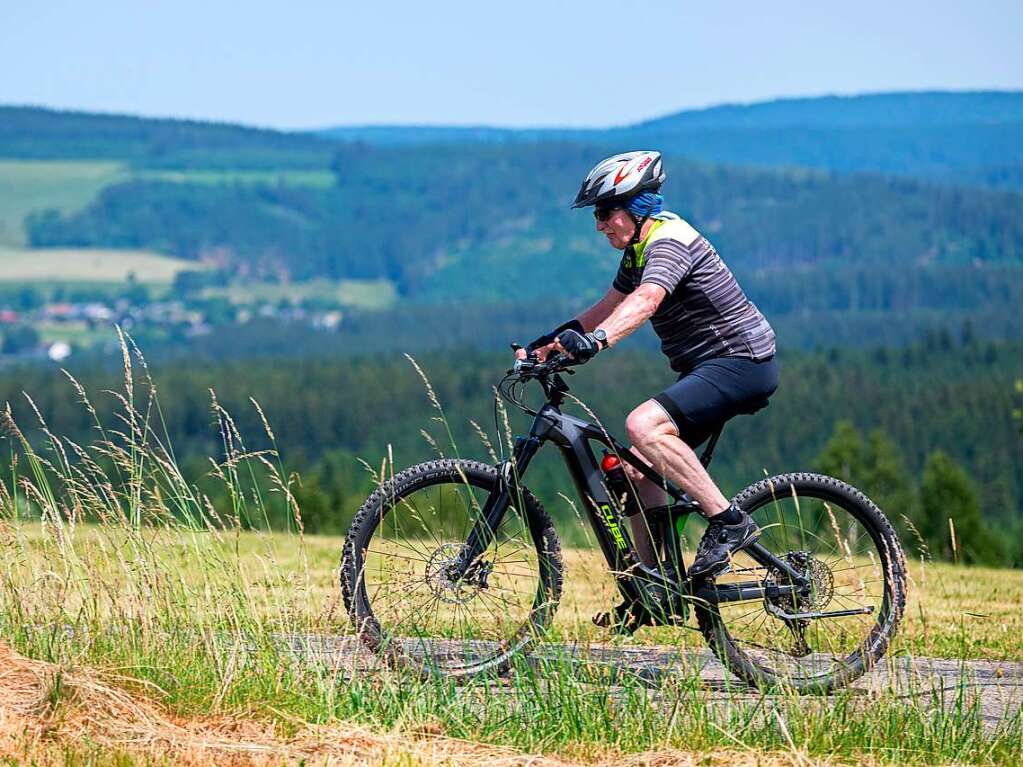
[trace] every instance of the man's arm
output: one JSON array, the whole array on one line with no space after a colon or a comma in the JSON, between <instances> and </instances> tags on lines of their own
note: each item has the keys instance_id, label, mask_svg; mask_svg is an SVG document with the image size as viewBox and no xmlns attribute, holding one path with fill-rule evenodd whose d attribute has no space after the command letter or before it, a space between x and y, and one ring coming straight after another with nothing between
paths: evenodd
<instances>
[{"instance_id":1,"label":"man's arm","mask_svg":"<svg viewBox=\"0 0 1023 767\"><path fill-rule=\"evenodd\" d=\"M611 286L601 299L578 315L575 320L579 322L585 332L590 332L599 327L604 320L627 298L626 294ZM553 340L548 344L532 347L533 351L537 354L542 361L553 350L565 351ZM527 355L527 349L519 349L516 353L517 359L525 359Z\"/></svg>"},{"instance_id":2,"label":"man's arm","mask_svg":"<svg viewBox=\"0 0 1023 767\"><path fill-rule=\"evenodd\" d=\"M647 251L647 261L640 284L599 326L607 333L609 347L634 331L654 314L666 296L674 291L689 273L694 262L694 253L690 246L672 239L664 239L651 244Z\"/></svg>"},{"instance_id":3,"label":"man's arm","mask_svg":"<svg viewBox=\"0 0 1023 767\"><path fill-rule=\"evenodd\" d=\"M577 319L583 327L586 332L591 332L601 325L628 296L612 286L601 299L578 315Z\"/></svg>"},{"instance_id":4,"label":"man's arm","mask_svg":"<svg viewBox=\"0 0 1023 767\"><path fill-rule=\"evenodd\" d=\"M607 333L608 346L612 346L633 332L653 315L667 294L665 288L652 283L642 283L635 291L627 295L619 293L622 297L609 315L592 328L583 323L588 331L598 326Z\"/></svg>"}]
</instances>

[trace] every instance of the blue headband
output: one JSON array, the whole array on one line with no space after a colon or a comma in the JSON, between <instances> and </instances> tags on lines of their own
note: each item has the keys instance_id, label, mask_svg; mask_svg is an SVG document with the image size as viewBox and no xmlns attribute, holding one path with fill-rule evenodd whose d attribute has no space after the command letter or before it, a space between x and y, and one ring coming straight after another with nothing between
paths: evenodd
<instances>
[{"instance_id":1,"label":"blue headband","mask_svg":"<svg viewBox=\"0 0 1023 767\"><path fill-rule=\"evenodd\" d=\"M640 218L657 214L663 211L663 196L655 192L646 191L639 194L630 199L626 207L629 212Z\"/></svg>"}]
</instances>

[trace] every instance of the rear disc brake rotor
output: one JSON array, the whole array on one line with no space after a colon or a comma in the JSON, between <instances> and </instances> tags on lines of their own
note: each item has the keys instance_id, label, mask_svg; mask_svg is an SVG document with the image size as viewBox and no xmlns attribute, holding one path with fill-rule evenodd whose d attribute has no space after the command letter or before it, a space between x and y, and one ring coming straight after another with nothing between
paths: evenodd
<instances>
[{"instance_id":1,"label":"rear disc brake rotor","mask_svg":"<svg viewBox=\"0 0 1023 767\"><path fill-rule=\"evenodd\" d=\"M790 551L785 555L785 559L791 567L809 581L809 589L797 595L794 605L791 596L777 596L769 599L773 605L788 612L800 612L821 611L830 603L834 595L834 576L827 564L805 551ZM788 582L788 576L777 569L772 569L769 574L769 580L774 583L783 584Z\"/></svg>"}]
</instances>

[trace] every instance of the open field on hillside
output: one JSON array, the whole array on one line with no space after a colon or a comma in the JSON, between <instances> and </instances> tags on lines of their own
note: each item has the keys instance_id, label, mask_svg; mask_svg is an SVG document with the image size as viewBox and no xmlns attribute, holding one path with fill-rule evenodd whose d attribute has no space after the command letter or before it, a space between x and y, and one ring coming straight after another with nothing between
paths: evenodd
<instances>
[{"instance_id":1,"label":"open field on hillside","mask_svg":"<svg viewBox=\"0 0 1023 767\"><path fill-rule=\"evenodd\" d=\"M221 184L253 184L301 186L322 189L332 186L335 182L335 175L330 170L291 170L283 168L279 170L202 170L146 171L136 174L137 178L150 179L182 183L216 185Z\"/></svg>"},{"instance_id":2,"label":"open field on hillside","mask_svg":"<svg viewBox=\"0 0 1023 767\"><path fill-rule=\"evenodd\" d=\"M138 282L146 284L169 284L179 271L204 268L201 264L145 251L93 249L33 249L5 248L0 245L0 283L124 283L132 274Z\"/></svg>"},{"instance_id":3,"label":"open field on hillside","mask_svg":"<svg viewBox=\"0 0 1023 767\"><path fill-rule=\"evenodd\" d=\"M106 186L133 178L148 179L207 185L228 184L283 184L321 189L331 187L335 182L334 174L327 170L201 170L132 172L121 163L106 161L76 161L0 159L0 245L19 246L26 244L24 221L27 214L54 209L66 214L83 208Z\"/></svg>"},{"instance_id":4,"label":"open field on hillside","mask_svg":"<svg viewBox=\"0 0 1023 767\"><path fill-rule=\"evenodd\" d=\"M0 245L21 245L25 244L24 219L29 213L49 209L70 212L85 206L105 186L127 178L128 174L120 163L96 161L50 161L0 160Z\"/></svg>"},{"instance_id":5,"label":"open field on hillside","mask_svg":"<svg viewBox=\"0 0 1023 767\"><path fill-rule=\"evenodd\" d=\"M369 309L381 309L391 307L397 301L397 293L394 284L387 280L348 280L334 281L323 279L315 279L298 283L237 282L225 287L214 287L205 289L202 294L207 297L224 297L232 303L249 305L260 302L277 303L283 301L296 304L309 300Z\"/></svg>"},{"instance_id":6,"label":"open field on hillside","mask_svg":"<svg viewBox=\"0 0 1023 767\"><path fill-rule=\"evenodd\" d=\"M47 344L59 341L63 341L70 344L76 348L86 348L113 344L113 340L110 327L106 325L98 325L94 326L85 321L69 321L67 322L39 322L34 325L41 341Z\"/></svg>"}]
</instances>

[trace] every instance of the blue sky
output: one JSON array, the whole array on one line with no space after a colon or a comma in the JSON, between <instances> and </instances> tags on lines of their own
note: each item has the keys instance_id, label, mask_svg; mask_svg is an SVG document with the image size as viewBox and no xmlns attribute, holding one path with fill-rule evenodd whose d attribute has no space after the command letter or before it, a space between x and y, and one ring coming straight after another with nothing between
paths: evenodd
<instances>
[{"instance_id":1,"label":"blue sky","mask_svg":"<svg viewBox=\"0 0 1023 767\"><path fill-rule=\"evenodd\" d=\"M0 102L231 121L285 128L374 123L536 126L607 126L632 122L686 108L789 96L913 89L1023 89L1023 2L1015 1L863 0L856 2L571 2L520 0L513 2L321 2L115 1L29 3L0 0Z\"/></svg>"}]
</instances>

